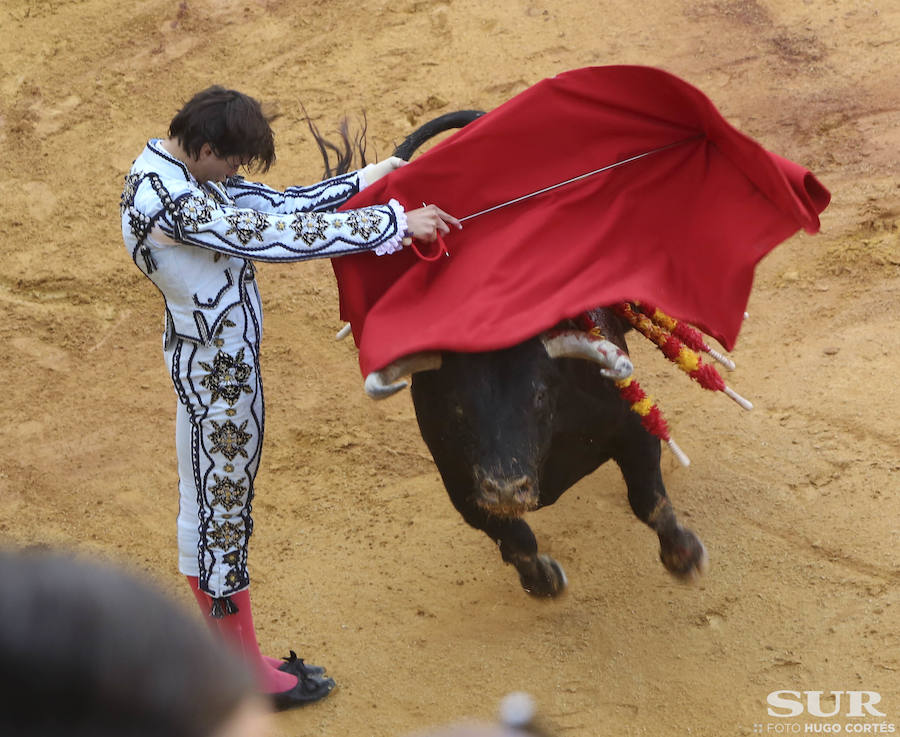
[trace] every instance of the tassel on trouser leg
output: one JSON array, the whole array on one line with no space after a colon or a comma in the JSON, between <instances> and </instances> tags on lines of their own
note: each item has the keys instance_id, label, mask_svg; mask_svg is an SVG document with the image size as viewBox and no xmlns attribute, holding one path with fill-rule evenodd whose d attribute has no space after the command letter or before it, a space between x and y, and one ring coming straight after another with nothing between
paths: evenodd
<instances>
[{"instance_id":1,"label":"tassel on trouser leg","mask_svg":"<svg viewBox=\"0 0 900 737\"><path fill-rule=\"evenodd\" d=\"M226 616L238 613L239 611L237 607L234 603L232 597L220 597L212 599L212 604L210 610L210 617L217 619L221 619Z\"/></svg>"}]
</instances>

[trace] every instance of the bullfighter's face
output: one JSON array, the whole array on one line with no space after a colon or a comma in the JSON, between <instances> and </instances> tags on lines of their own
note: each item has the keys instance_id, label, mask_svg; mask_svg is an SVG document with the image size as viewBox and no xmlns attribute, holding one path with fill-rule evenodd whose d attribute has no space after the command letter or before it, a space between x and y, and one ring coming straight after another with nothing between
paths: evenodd
<instances>
[{"instance_id":1,"label":"bullfighter's face","mask_svg":"<svg viewBox=\"0 0 900 737\"><path fill-rule=\"evenodd\" d=\"M192 157L188 163L188 167L194 177L200 182L210 181L217 182L222 182L229 177L234 176L244 163L242 157L238 156L223 157L216 154L209 144L204 144L196 157Z\"/></svg>"}]
</instances>

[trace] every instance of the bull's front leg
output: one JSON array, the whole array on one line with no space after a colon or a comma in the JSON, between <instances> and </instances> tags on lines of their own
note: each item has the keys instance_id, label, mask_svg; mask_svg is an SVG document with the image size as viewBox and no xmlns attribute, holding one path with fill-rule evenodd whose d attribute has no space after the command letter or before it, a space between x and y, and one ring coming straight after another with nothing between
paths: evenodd
<instances>
[{"instance_id":1,"label":"bull's front leg","mask_svg":"<svg viewBox=\"0 0 900 737\"><path fill-rule=\"evenodd\" d=\"M560 564L549 555L539 553L537 541L530 526L520 517L508 517L493 515L473 502L471 496L467 496L458 504L456 495L451 494L451 499L459 512L470 526L483 531L498 545L503 561L514 566L518 572L521 585L526 592L535 597L556 597L564 591L567 585L567 578Z\"/></svg>"},{"instance_id":2,"label":"bull's front leg","mask_svg":"<svg viewBox=\"0 0 900 737\"><path fill-rule=\"evenodd\" d=\"M660 469L660 442L638 425L629 435L619 452L614 457L622 472L627 488L629 503L636 516L656 532L660 543L660 557L664 565L672 574L685 579L693 579L706 571L708 560L706 549L695 533L680 524L665 490Z\"/></svg>"}]
</instances>

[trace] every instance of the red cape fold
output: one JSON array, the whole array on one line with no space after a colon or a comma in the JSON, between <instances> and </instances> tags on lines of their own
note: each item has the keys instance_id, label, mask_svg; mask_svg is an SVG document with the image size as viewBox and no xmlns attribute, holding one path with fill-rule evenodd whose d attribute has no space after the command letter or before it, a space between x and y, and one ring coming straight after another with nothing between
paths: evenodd
<instances>
[{"instance_id":1,"label":"red cape fold","mask_svg":"<svg viewBox=\"0 0 900 737\"><path fill-rule=\"evenodd\" d=\"M645 301L702 329L730 350L735 343L751 289L755 265L770 250L800 229L815 233L831 195L807 169L769 152L727 123L704 93L667 72L648 67L614 66L572 70L536 84L352 198L342 210L396 200L409 210L431 202L460 218L600 168L654 151L630 162L470 220L445 238L450 256L431 262L419 259L412 250L380 257L368 252L332 260L340 295L341 318L351 323L363 375L407 354L421 350L482 351L511 346L588 309L625 300Z\"/></svg>"}]
</instances>

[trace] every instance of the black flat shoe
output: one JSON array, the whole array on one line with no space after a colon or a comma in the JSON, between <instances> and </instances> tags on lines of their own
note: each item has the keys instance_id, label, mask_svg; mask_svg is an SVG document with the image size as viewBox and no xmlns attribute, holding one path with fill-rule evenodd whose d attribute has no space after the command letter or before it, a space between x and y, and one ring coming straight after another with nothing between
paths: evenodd
<instances>
[{"instance_id":1,"label":"black flat shoe","mask_svg":"<svg viewBox=\"0 0 900 737\"><path fill-rule=\"evenodd\" d=\"M291 708L303 706L320 700L327 696L335 686L333 679L327 677L298 675L298 682L295 687L287 691L270 694L275 711L283 711Z\"/></svg>"},{"instance_id":2,"label":"black flat shoe","mask_svg":"<svg viewBox=\"0 0 900 737\"><path fill-rule=\"evenodd\" d=\"M301 673L307 676L322 676L326 670L325 668L317 665L306 664L303 659L296 655L295 651L291 650L289 656L282 658L285 662L277 668L280 670L295 675L299 677Z\"/></svg>"}]
</instances>

